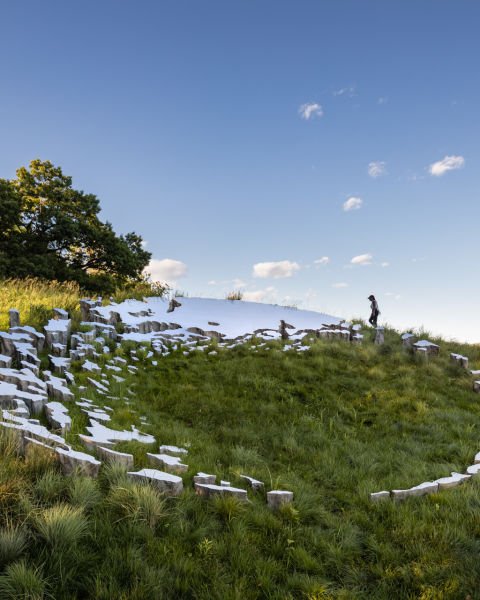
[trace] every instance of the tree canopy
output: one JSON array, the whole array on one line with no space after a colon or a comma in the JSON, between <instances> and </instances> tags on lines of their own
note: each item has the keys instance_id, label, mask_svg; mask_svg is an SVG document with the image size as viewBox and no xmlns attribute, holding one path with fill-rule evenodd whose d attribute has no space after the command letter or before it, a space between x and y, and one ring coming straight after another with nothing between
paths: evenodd
<instances>
[{"instance_id":1,"label":"tree canopy","mask_svg":"<svg viewBox=\"0 0 480 600\"><path fill-rule=\"evenodd\" d=\"M149 262L152 255L143 248L142 238L133 232L117 236L109 222L102 222L99 217L100 203L95 195L76 190L72 186L72 178L63 174L62 169L53 165L50 161L37 160L31 161L29 168L23 167L17 170L17 177L12 180L0 179L0 277L25 277L32 276L62 281L69 280L76 281L86 289L107 291L119 284L142 279L142 272Z\"/></svg>"}]
</instances>

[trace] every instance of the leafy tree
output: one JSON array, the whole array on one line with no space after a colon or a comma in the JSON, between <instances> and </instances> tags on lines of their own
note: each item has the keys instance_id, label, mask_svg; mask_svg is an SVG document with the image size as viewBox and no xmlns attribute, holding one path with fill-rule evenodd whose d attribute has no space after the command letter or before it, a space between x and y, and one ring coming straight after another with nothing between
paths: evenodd
<instances>
[{"instance_id":1,"label":"leafy tree","mask_svg":"<svg viewBox=\"0 0 480 600\"><path fill-rule=\"evenodd\" d=\"M115 286L124 282L141 280L143 271L152 255L143 248L141 237L134 233L117 236L109 222L99 220L100 204L97 196L73 189L71 177L64 175L60 167L56 167L49 161L33 160L28 168L24 167L17 170L17 178L11 181L0 181L0 202L2 231L0 235L0 276L33 276L61 280L75 280L88 289L112 290Z\"/></svg>"},{"instance_id":2,"label":"leafy tree","mask_svg":"<svg viewBox=\"0 0 480 600\"><path fill-rule=\"evenodd\" d=\"M19 199L11 182L7 180L0 179L0 277L4 277L8 275L11 267L11 256L20 254L21 250L19 243L18 233L20 228L20 204Z\"/></svg>"}]
</instances>

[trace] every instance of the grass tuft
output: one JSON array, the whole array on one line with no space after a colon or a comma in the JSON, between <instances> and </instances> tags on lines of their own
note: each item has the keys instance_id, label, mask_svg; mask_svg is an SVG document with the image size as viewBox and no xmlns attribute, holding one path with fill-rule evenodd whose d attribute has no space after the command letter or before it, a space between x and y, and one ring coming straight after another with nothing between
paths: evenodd
<instances>
[{"instance_id":1,"label":"grass tuft","mask_svg":"<svg viewBox=\"0 0 480 600\"><path fill-rule=\"evenodd\" d=\"M25 550L27 545L27 536L25 531L23 528L10 526L0 529L0 569L19 558Z\"/></svg>"},{"instance_id":2,"label":"grass tuft","mask_svg":"<svg viewBox=\"0 0 480 600\"><path fill-rule=\"evenodd\" d=\"M4 575L0 576L0 597L4 600L42 600L47 598L46 591L46 583L39 568L28 566L25 561L21 561L8 566Z\"/></svg>"},{"instance_id":3,"label":"grass tuft","mask_svg":"<svg viewBox=\"0 0 480 600\"><path fill-rule=\"evenodd\" d=\"M88 522L80 508L75 508L63 503L43 510L33 515L32 519L34 527L47 544L54 548L66 550L76 545L87 533Z\"/></svg>"}]
</instances>

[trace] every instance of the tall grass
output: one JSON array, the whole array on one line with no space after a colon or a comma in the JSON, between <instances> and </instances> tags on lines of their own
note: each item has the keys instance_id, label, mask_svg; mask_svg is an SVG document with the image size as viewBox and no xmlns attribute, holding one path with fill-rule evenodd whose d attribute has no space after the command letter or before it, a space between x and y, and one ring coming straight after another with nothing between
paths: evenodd
<instances>
[{"instance_id":1,"label":"tall grass","mask_svg":"<svg viewBox=\"0 0 480 600\"><path fill-rule=\"evenodd\" d=\"M74 282L67 282L47 281L34 278L10 279L0 281L0 330L5 330L9 325L8 310L14 308L20 311L21 322L29 324L40 329L52 315L52 308L63 308L71 313L77 311L79 299L82 295L79 285Z\"/></svg>"},{"instance_id":2,"label":"tall grass","mask_svg":"<svg viewBox=\"0 0 480 600\"><path fill-rule=\"evenodd\" d=\"M21 561L8 566L4 574L0 576L0 597L5 600L42 600L48 597L46 594L46 583L42 576L40 569L27 565L25 561Z\"/></svg>"}]
</instances>

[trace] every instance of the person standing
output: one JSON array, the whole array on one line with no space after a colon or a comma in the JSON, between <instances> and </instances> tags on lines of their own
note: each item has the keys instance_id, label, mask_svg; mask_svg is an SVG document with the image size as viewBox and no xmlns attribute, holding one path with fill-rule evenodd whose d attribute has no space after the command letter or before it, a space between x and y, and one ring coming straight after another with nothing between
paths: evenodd
<instances>
[{"instance_id":1,"label":"person standing","mask_svg":"<svg viewBox=\"0 0 480 600\"><path fill-rule=\"evenodd\" d=\"M369 295L368 299L371 303L371 315L369 319L369 322L373 327L377 327L377 324L378 316L380 313L377 301L376 300L374 295Z\"/></svg>"}]
</instances>

